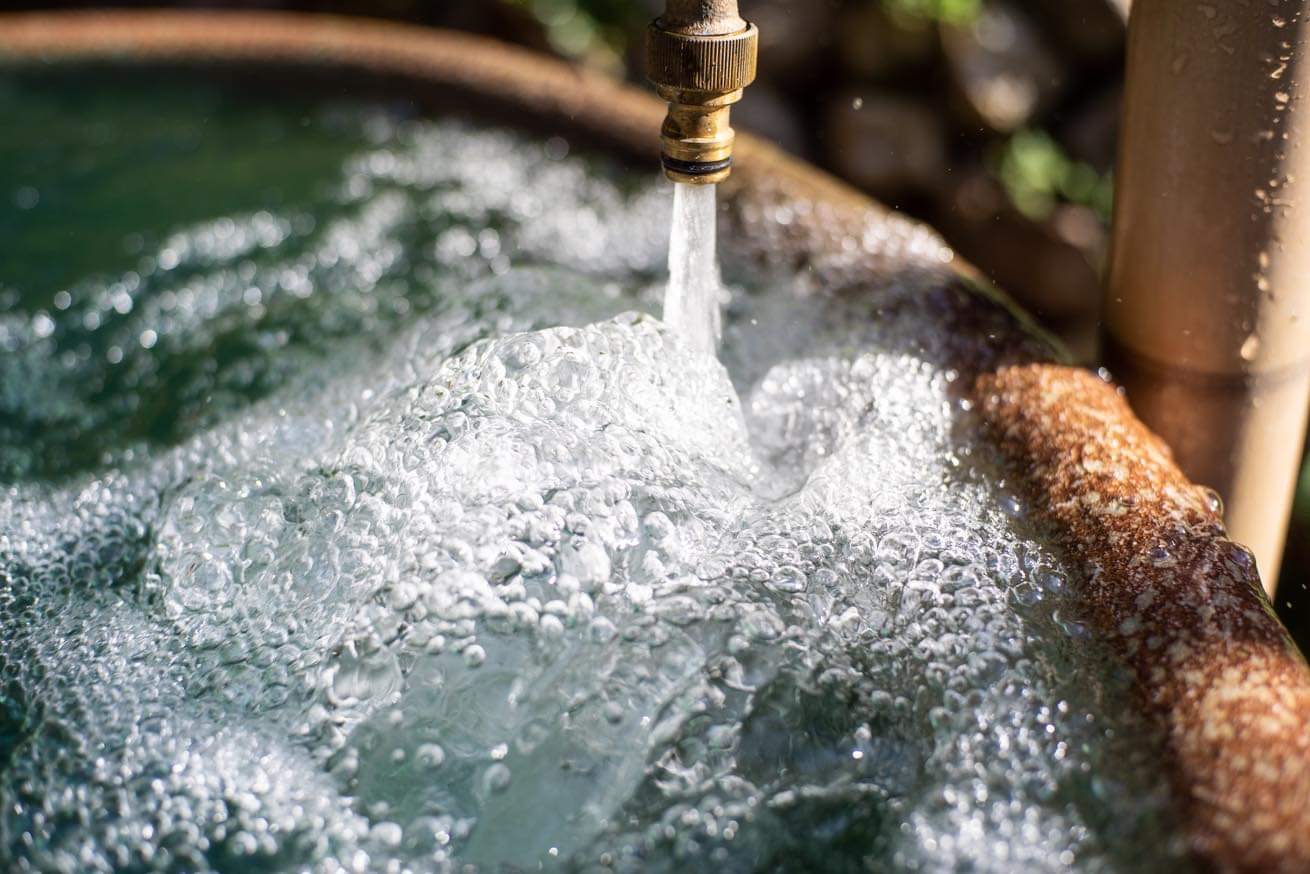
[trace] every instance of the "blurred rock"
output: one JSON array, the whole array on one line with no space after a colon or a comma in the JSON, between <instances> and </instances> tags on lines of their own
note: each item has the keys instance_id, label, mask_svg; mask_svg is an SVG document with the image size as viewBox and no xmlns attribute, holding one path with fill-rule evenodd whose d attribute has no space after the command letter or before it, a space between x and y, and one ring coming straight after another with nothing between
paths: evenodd
<instances>
[{"instance_id":1,"label":"blurred rock","mask_svg":"<svg viewBox=\"0 0 1310 874\"><path fill-rule=\"evenodd\" d=\"M990 2L985 5L977 20L968 26L942 26L942 43L954 85L975 118L996 131L1009 132L1025 124L1060 91L1064 78L1064 72L1033 22L1015 6L1002 2Z\"/></svg>"},{"instance_id":2,"label":"blurred rock","mask_svg":"<svg viewBox=\"0 0 1310 874\"><path fill-rule=\"evenodd\" d=\"M929 23L912 19L892 20L878 3L857 2L847 4L838 16L836 27L838 47L843 69L847 74L860 79L883 79L908 68L925 66L934 58L937 45L935 30Z\"/></svg>"},{"instance_id":3,"label":"blurred rock","mask_svg":"<svg viewBox=\"0 0 1310 874\"><path fill-rule=\"evenodd\" d=\"M864 94L849 92L836 98L828 107L825 120L825 143L829 166L842 176L873 193L884 197L916 190L932 190L943 184L946 160L943 129L938 113L928 106L912 99L885 94Z\"/></svg>"}]
</instances>

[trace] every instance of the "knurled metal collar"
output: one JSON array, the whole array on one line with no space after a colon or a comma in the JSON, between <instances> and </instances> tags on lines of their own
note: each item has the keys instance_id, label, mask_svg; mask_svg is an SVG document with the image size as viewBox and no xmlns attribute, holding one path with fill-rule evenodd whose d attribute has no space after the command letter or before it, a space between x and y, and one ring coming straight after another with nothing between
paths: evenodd
<instances>
[{"instance_id":1,"label":"knurled metal collar","mask_svg":"<svg viewBox=\"0 0 1310 874\"><path fill-rule=\"evenodd\" d=\"M647 78L657 86L689 91L727 93L739 90L750 84L755 79L758 44L758 29L748 22L746 29L730 34L705 36L674 33L653 25L647 29Z\"/></svg>"}]
</instances>

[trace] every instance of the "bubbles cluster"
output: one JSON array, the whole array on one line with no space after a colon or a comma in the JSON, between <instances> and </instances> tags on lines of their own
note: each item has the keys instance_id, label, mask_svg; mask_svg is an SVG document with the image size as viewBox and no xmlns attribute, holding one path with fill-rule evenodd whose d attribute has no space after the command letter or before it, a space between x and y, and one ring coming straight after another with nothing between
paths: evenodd
<instances>
[{"instance_id":1,"label":"bubbles cluster","mask_svg":"<svg viewBox=\"0 0 1310 874\"><path fill-rule=\"evenodd\" d=\"M516 135L366 112L353 115L364 144L326 184L328 207L222 218L175 230L159 243L154 274L85 281L66 308L11 308L3 317L2 402L38 425L34 444L5 443L7 483L0 492L0 861L10 871L212 870L417 871L553 867L576 870L1131 870L1183 865L1151 731L1134 718L1123 681L1072 612L1073 566L1045 540L957 392L943 337L913 284L886 284L836 298L795 295L801 277L738 274L722 364L695 352L649 314L667 244L670 199L663 185ZM163 399L187 411L169 434L114 430L120 415ZM123 349L122 359L67 353L81 343ZM74 444L105 429L104 453L76 453ZM217 337L240 339L240 354L214 356Z\"/></svg>"}]
</instances>

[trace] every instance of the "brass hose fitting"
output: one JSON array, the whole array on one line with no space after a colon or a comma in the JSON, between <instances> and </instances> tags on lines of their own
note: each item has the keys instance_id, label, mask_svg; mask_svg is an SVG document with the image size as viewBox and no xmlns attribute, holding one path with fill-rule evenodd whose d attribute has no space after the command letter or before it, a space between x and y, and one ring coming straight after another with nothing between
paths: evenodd
<instances>
[{"instance_id":1,"label":"brass hose fitting","mask_svg":"<svg viewBox=\"0 0 1310 874\"><path fill-rule=\"evenodd\" d=\"M741 99L744 88L755 79L758 42L758 29L738 16L736 3L723 0L669 0L665 15L651 23L647 31L647 76L662 97L669 102L669 109L661 129L662 163L666 175L675 182L710 185L724 180L731 170L734 133L729 123L730 106Z\"/></svg>"}]
</instances>

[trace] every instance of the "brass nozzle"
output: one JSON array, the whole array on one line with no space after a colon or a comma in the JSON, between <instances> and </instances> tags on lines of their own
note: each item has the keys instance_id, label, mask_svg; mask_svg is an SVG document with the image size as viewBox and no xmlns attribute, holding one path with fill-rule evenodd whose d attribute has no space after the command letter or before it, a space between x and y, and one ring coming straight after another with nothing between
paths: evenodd
<instances>
[{"instance_id":1,"label":"brass nozzle","mask_svg":"<svg viewBox=\"0 0 1310 874\"><path fill-rule=\"evenodd\" d=\"M703 184L718 183L730 175L734 135L729 123L730 106L742 98L743 89L755 79L758 36L756 27L737 16L736 4L719 0L687 3L671 0L667 15L653 22L647 30L647 76L670 106L661 130L663 167L667 176L676 182Z\"/></svg>"}]
</instances>

